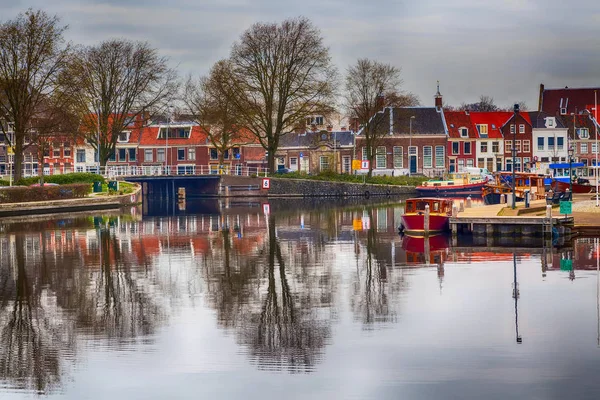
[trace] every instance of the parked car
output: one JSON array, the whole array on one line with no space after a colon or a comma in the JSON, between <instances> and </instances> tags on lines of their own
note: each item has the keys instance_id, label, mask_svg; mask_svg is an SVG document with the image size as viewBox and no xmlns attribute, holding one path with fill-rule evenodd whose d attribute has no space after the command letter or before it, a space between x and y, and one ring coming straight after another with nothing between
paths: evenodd
<instances>
[{"instance_id":1,"label":"parked car","mask_svg":"<svg viewBox=\"0 0 600 400\"><path fill-rule=\"evenodd\" d=\"M291 172L293 171L288 168L281 168L276 171L276 174L286 174Z\"/></svg>"},{"instance_id":2,"label":"parked car","mask_svg":"<svg viewBox=\"0 0 600 400\"><path fill-rule=\"evenodd\" d=\"M54 183L50 183L46 182L42 185L45 186L59 186L61 185ZM35 184L30 185L30 187L38 187L43 186L39 183L35 183Z\"/></svg>"}]
</instances>

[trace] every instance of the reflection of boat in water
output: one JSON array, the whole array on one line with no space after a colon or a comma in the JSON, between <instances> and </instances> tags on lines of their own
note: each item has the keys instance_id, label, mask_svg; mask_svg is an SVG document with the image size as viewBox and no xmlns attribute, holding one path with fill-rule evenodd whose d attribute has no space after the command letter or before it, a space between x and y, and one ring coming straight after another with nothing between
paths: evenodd
<instances>
[{"instance_id":1,"label":"reflection of boat in water","mask_svg":"<svg viewBox=\"0 0 600 400\"><path fill-rule=\"evenodd\" d=\"M442 265L447 257L449 246L449 240L447 235L443 234L440 234L427 237L406 235L402 237L402 248L405 250L407 263L412 264L435 264Z\"/></svg>"},{"instance_id":2,"label":"reflection of boat in water","mask_svg":"<svg viewBox=\"0 0 600 400\"><path fill-rule=\"evenodd\" d=\"M463 173L457 173L449 174L445 179L433 180L429 180L416 187L417 193L422 196L450 196L476 194L480 194L481 190L488 180L487 175L473 175L467 171Z\"/></svg>"},{"instance_id":3,"label":"reflection of boat in water","mask_svg":"<svg viewBox=\"0 0 600 400\"><path fill-rule=\"evenodd\" d=\"M545 176L531 173L523 173L515 172L515 187L516 201L523 201L525 197L525 192L530 192L530 200L545 199ZM512 196L512 172L498 172L494 174L494 179L486 184L481 191L485 204L500 204L502 195Z\"/></svg>"},{"instance_id":4,"label":"reflection of boat in water","mask_svg":"<svg viewBox=\"0 0 600 400\"><path fill-rule=\"evenodd\" d=\"M451 199L433 198L411 198L406 201L405 212L402 216L402 225L398 228L408 234L425 234L426 215L426 206L429 206L428 232L433 233L447 231L449 228L449 219L451 215L453 202Z\"/></svg>"}]
</instances>

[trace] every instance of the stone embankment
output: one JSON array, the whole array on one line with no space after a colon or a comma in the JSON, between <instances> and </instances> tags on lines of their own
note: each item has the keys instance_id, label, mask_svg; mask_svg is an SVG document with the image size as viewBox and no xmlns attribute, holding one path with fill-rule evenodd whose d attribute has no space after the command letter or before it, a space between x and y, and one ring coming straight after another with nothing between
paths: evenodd
<instances>
[{"instance_id":1,"label":"stone embankment","mask_svg":"<svg viewBox=\"0 0 600 400\"><path fill-rule=\"evenodd\" d=\"M134 192L130 194L110 196L101 196L97 195L83 198L39 202L29 202L0 204L0 217L4 217L51 214L98 210L104 210L117 209L124 206L140 203L141 199L141 189L139 186Z\"/></svg>"}]
</instances>

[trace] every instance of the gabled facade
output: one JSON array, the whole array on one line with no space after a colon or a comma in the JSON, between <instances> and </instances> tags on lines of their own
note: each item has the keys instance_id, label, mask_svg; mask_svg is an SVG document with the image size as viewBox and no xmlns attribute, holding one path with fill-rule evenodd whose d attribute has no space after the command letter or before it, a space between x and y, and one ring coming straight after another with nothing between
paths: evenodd
<instances>
[{"instance_id":1,"label":"gabled facade","mask_svg":"<svg viewBox=\"0 0 600 400\"><path fill-rule=\"evenodd\" d=\"M595 165L597 156L599 156L598 160L600 160L600 154L598 154L597 138L596 133L597 131L596 122L593 115L587 111L580 114L569 115L562 118L562 122L568 131L569 144L573 149L573 156L576 161L581 162L586 166L582 171L583 176L591 177L594 175L592 169L586 167Z\"/></svg>"},{"instance_id":2,"label":"gabled facade","mask_svg":"<svg viewBox=\"0 0 600 400\"><path fill-rule=\"evenodd\" d=\"M513 114L509 112L469 112L469 116L477 134L476 149L476 166L480 168L486 168L491 172L501 171L505 169L505 148L502 127Z\"/></svg>"},{"instance_id":3,"label":"gabled facade","mask_svg":"<svg viewBox=\"0 0 600 400\"><path fill-rule=\"evenodd\" d=\"M542 112L529 112L530 119L532 124L532 135L533 157L532 170L545 174L550 172L549 167L550 163L564 162L568 160L568 132L566 127L564 126L561 118Z\"/></svg>"},{"instance_id":4,"label":"gabled facade","mask_svg":"<svg viewBox=\"0 0 600 400\"><path fill-rule=\"evenodd\" d=\"M476 161L479 156L477 142L477 130L473 124L468 111L447 111L443 113L448 131L447 155L448 161L448 172L452 173L464 171L465 167L471 167L476 166Z\"/></svg>"},{"instance_id":5,"label":"gabled facade","mask_svg":"<svg viewBox=\"0 0 600 400\"><path fill-rule=\"evenodd\" d=\"M277 169L287 168L292 171L300 171L306 173L316 173L328 171L334 171L340 173L352 173L351 164L354 153L354 133L349 131L330 131L324 130L320 131L291 132L280 138L280 144L276 154Z\"/></svg>"},{"instance_id":6,"label":"gabled facade","mask_svg":"<svg viewBox=\"0 0 600 400\"><path fill-rule=\"evenodd\" d=\"M523 112L518 114L516 121L513 113L507 112L509 118L501 128L502 134L504 138L505 160L504 166L506 171L512 171L514 164L515 172L525 172L530 170L533 157L532 146L532 127L528 112ZM515 159L513 160L512 150L514 145L515 151Z\"/></svg>"}]
</instances>

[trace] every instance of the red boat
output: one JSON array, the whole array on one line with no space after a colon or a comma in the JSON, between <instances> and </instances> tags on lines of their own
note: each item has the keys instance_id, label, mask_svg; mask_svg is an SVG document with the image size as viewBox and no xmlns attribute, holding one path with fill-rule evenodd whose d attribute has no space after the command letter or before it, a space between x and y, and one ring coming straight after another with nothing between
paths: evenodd
<instances>
[{"instance_id":1,"label":"red boat","mask_svg":"<svg viewBox=\"0 0 600 400\"><path fill-rule=\"evenodd\" d=\"M593 186L588 183L584 184L578 183L574 181L572 184L572 193L590 193L594 190L594 186ZM558 180L553 180L551 186L553 191L558 192L566 192L566 190L570 188L570 183Z\"/></svg>"},{"instance_id":2,"label":"red boat","mask_svg":"<svg viewBox=\"0 0 600 400\"><path fill-rule=\"evenodd\" d=\"M405 212L402 216L402 224L400 229L408 234L425 234L445 231L449 230L449 219L451 215L453 202L451 199L435 198L411 198L406 201ZM426 206L429 206L429 228L426 232L425 225L425 212Z\"/></svg>"}]
</instances>

